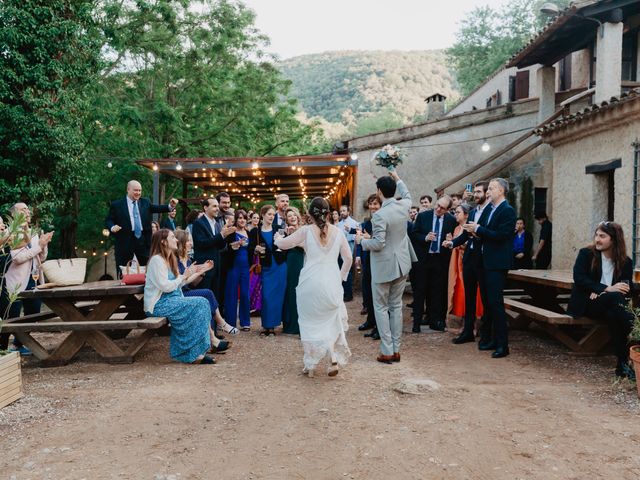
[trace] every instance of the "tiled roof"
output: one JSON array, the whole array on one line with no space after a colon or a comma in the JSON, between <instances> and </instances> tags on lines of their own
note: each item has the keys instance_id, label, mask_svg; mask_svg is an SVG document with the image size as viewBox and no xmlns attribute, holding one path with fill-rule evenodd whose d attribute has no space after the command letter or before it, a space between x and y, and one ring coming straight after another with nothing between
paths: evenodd
<instances>
[{"instance_id":1,"label":"tiled roof","mask_svg":"<svg viewBox=\"0 0 640 480\"><path fill-rule=\"evenodd\" d=\"M563 116L535 130L534 133L539 136L543 136L555 130L580 121L587 118L598 114L629 102L640 100L640 88L636 88L624 93L617 97L613 97L609 100L596 105L589 106L573 114Z\"/></svg>"},{"instance_id":2,"label":"tiled roof","mask_svg":"<svg viewBox=\"0 0 640 480\"><path fill-rule=\"evenodd\" d=\"M549 20L542 30L540 30L530 39L528 43L512 56L506 63L507 67L516 66L511 64L523 53L535 45L544 41L548 36L565 23L581 9L587 6L597 3L603 0L579 0L570 3L567 7L560 11L558 15L549 19Z\"/></svg>"}]
</instances>

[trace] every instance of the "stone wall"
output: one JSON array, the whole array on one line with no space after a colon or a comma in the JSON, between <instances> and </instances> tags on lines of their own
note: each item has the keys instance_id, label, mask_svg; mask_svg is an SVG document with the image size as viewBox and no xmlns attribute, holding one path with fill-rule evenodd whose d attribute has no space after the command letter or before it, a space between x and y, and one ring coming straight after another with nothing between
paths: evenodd
<instances>
[{"instance_id":1,"label":"stone wall","mask_svg":"<svg viewBox=\"0 0 640 480\"><path fill-rule=\"evenodd\" d=\"M558 145L553 147L553 219L553 268L571 268L579 249L591 242L596 225L607 218L607 183L606 176L601 174L585 174L586 165L622 158L622 166L615 170L614 177L615 190L614 211L615 221L621 224L624 230L629 256L632 250L634 151L632 144L636 139L640 130L640 120L636 120L613 129L604 130L584 137L572 142Z\"/></svg>"}]
</instances>

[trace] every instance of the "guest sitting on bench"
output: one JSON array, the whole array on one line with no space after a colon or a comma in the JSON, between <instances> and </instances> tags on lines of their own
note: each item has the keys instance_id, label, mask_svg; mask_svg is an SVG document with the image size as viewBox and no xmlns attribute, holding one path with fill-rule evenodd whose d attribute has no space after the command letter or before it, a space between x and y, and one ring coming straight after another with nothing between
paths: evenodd
<instances>
[{"instance_id":1,"label":"guest sitting on bench","mask_svg":"<svg viewBox=\"0 0 640 480\"><path fill-rule=\"evenodd\" d=\"M192 265L186 268L183 274L179 274L178 263L175 253L179 247L174 232L167 229L160 229L152 235L150 258L147 266L144 293L144 308L148 316L166 317L171 324L170 355L175 360L186 363L211 364L216 362L206 354L210 350L214 333L210 326L211 312L209 302L204 297L184 297L181 288L184 284L188 284L200 277L203 272L211 269L213 265L209 262L200 266Z\"/></svg>"},{"instance_id":2,"label":"guest sitting on bench","mask_svg":"<svg viewBox=\"0 0 640 480\"><path fill-rule=\"evenodd\" d=\"M634 369L629 366L627 339L633 323L633 314L625 308L627 301L625 297L629 293L632 279L632 260L627 256L623 230L617 222L602 222L596 228L593 244L580 250L573 269L574 284L567 312L575 318L581 316L606 318L612 337L617 361L615 376L635 379Z\"/></svg>"}]
</instances>

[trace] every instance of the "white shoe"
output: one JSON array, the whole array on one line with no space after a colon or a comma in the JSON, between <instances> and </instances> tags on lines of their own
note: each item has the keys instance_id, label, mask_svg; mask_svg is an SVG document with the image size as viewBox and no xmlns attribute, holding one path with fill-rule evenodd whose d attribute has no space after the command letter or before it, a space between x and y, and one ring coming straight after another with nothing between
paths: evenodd
<instances>
[{"instance_id":1,"label":"white shoe","mask_svg":"<svg viewBox=\"0 0 640 480\"><path fill-rule=\"evenodd\" d=\"M238 334L239 330L235 327L232 326L225 322L223 325L218 325L218 327L222 329L225 333L230 333L228 334L234 335Z\"/></svg>"}]
</instances>

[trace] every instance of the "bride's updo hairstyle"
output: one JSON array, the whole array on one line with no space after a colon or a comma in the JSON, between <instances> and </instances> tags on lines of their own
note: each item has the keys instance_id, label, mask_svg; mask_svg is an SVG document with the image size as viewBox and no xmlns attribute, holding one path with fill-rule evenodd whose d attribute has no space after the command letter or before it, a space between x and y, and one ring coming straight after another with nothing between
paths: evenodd
<instances>
[{"instance_id":1,"label":"bride's updo hairstyle","mask_svg":"<svg viewBox=\"0 0 640 480\"><path fill-rule=\"evenodd\" d=\"M320 230L320 235L323 240L326 236L325 227L328 222L328 218L331 212L329 204L325 198L321 197L315 197L311 202L309 208L309 214L314 223L317 225Z\"/></svg>"}]
</instances>

